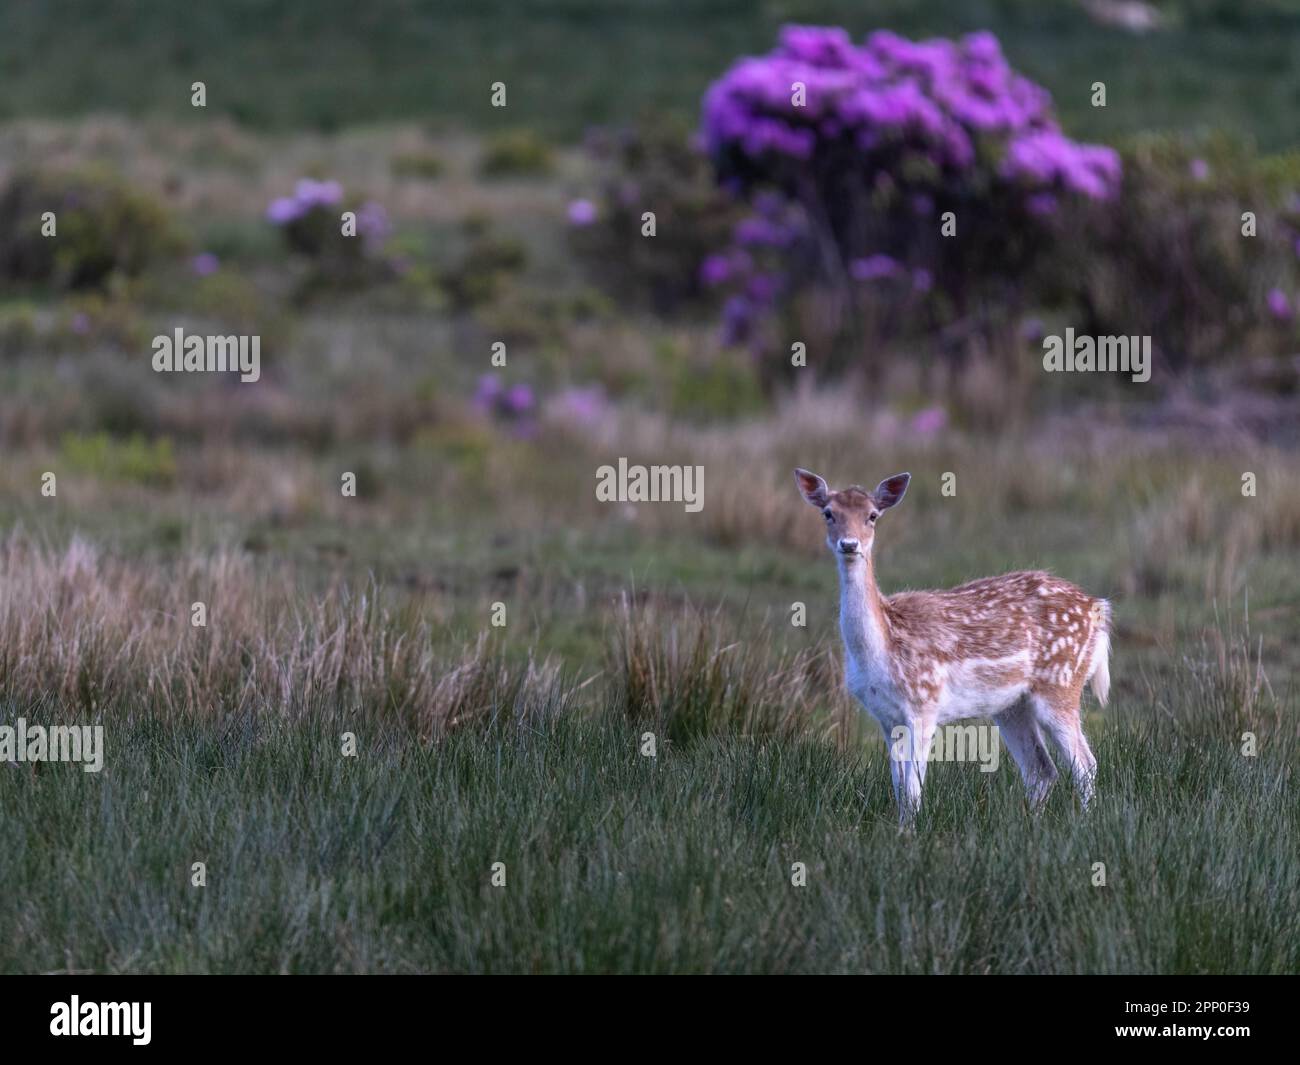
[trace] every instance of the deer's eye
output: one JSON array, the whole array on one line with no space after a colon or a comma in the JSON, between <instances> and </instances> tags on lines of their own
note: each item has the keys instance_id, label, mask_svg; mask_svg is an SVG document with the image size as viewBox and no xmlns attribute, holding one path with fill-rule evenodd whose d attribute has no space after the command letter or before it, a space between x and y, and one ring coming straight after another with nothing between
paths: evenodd
<instances>
[{"instance_id":1,"label":"deer's eye","mask_svg":"<svg viewBox=\"0 0 1300 1065\"><path fill-rule=\"evenodd\" d=\"M829 522L833 520L833 515L831 509L826 509L823 513L826 520Z\"/></svg>"},{"instance_id":2,"label":"deer's eye","mask_svg":"<svg viewBox=\"0 0 1300 1065\"><path fill-rule=\"evenodd\" d=\"M878 511L877 513L873 513L869 516L868 520L870 524L874 525L879 515Z\"/></svg>"}]
</instances>

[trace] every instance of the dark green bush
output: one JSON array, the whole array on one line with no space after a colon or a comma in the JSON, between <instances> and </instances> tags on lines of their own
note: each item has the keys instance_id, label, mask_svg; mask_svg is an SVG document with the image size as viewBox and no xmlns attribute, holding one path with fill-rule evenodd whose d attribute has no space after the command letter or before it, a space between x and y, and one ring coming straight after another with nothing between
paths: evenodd
<instances>
[{"instance_id":1,"label":"dark green bush","mask_svg":"<svg viewBox=\"0 0 1300 1065\"><path fill-rule=\"evenodd\" d=\"M440 272L438 282L455 309L466 310L491 302L496 298L504 281L520 272L527 263L526 249L516 238L494 234L484 219L475 217L467 220L463 226L465 245L455 262Z\"/></svg>"},{"instance_id":2,"label":"dark green bush","mask_svg":"<svg viewBox=\"0 0 1300 1065\"><path fill-rule=\"evenodd\" d=\"M113 174L95 168L75 171L24 170L14 174L0 194L0 277L13 282L53 286L64 289L103 287L116 275L135 276L156 263L179 254L185 247L184 237L168 211L156 198L133 189ZM57 235L42 236L42 217L45 212L54 212Z\"/></svg>"},{"instance_id":3,"label":"dark green bush","mask_svg":"<svg viewBox=\"0 0 1300 1065\"><path fill-rule=\"evenodd\" d=\"M398 153L390 159L390 171L396 177L426 180L433 180L443 176L445 165L441 157L431 150Z\"/></svg>"},{"instance_id":4,"label":"dark green bush","mask_svg":"<svg viewBox=\"0 0 1300 1065\"><path fill-rule=\"evenodd\" d=\"M1250 146L1225 133L1194 140L1162 135L1142 136L1124 147L1124 191L1107 213L1081 217L1056 266L1059 290L1043 296L1062 295L1082 311L1077 330L1098 335L1150 335L1159 360L1175 369L1248 353L1275 353L1293 337L1293 320L1271 314L1267 294L1278 288L1294 305L1300 274L1296 242L1300 234L1300 217L1295 212L1296 189L1300 189L1300 155L1258 156ZM1243 212L1255 215L1256 236L1243 236Z\"/></svg>"},{"instance_id":5,"label":"dark green bush","mask_svg":"<svg viewBox=\"0 0 1300 1065\"><path fill-rule=\"evenodd\" d=\"M529 130L513 130L496 135L486 146L479 168L483 175L491 177L524 176L542 175L550 172L554 166L552 148L535 133Z\"/></svg>"},{"instance_id":6,"label":"dark green bush","mask_svg":"<svg viewBox=\"0 0 1300 1065\"><path fill-rule=\"evenodd\" d=\"M0 307L0 356L9 357L21 355L36 347L40 340L40 336L35 309L30 305L24 303L15 305Z\"/></svg>"},{"instance_id":7,"label":"dark green bush","mask_svg":"<svg viewBox=\"0 0 1300 1065\"><path fill-rule=\"evenodd\" d=\"M571 242L594 282L622 300L645 303L660 313L672 313L709 295L699 276L704 258L728 241L740 211L736 203L717 187L709 160L693 146L688 129L663 119L651 119L637 127L599 132L591 137L590 149L600 167L600 189L591 199L595 219L588 221L571 213ZM644 212L655 213L655 237L642 236Z\"/></svg>"}]
</instances>

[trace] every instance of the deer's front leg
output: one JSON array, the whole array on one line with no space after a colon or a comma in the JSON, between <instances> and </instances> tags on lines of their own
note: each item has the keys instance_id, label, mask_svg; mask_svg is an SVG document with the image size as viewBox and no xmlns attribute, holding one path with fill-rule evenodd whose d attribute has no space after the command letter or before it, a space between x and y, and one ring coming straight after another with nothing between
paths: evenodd
<instances>
[{"instance_id":1,"label":"deer's front leg","mask_svg":"<svg viewBox=\"0 0 1300 1065\"><path fill-rule=\"evenodd\" d=\"M933 725L928 726L917 717L886 728L894 795L898 807L900 824L907 827L919 812L929 746L933 735Z\"/></svg>"}]
</instances>

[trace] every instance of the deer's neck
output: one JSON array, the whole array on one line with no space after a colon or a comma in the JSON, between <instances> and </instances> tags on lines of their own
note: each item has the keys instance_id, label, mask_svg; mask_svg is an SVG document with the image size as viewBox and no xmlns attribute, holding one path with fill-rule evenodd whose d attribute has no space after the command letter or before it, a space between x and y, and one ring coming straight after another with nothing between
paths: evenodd
<instances>
[{"instance_id":1,"label":"deer's neck","mask_svg":"<svg viewBox=\"0 0 1300 1065\"><path fill-rule=\"evenodd\" d=\"M869 552L865 558L839 559L841 591L841 629L847 656L860 666L883 665L889 657L889 646L887 621L883 600L876 583L873 560Z\"/></svg>"}]
</instances>

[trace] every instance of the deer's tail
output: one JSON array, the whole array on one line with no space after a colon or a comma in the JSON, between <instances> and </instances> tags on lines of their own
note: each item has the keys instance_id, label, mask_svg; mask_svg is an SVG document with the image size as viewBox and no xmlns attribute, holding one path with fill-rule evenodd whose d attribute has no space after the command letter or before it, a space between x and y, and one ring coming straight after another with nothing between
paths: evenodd
<instances>
[{"instance_id":1,"label":"deer's tail","mask_svg":"<svg viewBox=\"0 0 1300 1065\"><path fill-rule=\"evenodd\" d=\"M1107 704L1110 686L1109 661L1111 642L1110 626L1111 622L1111 606L1107 600L1097 600L1093 608L1101 615L1095 629L1090 666L1087 679L1099 703L1103 706Z\"/></svg>"}]
</instances>

